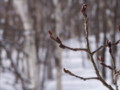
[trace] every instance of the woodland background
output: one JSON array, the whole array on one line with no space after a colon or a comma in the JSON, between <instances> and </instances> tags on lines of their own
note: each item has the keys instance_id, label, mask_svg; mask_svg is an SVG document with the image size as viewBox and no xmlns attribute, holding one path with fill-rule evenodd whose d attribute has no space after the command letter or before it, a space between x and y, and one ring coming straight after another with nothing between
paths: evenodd
<instances>
[{"instance_id":1,"label":"woodland background","mask_svg":"<svg viewBox=\"0 0 120 90\"><path fill-rule=\"evenodd\" d=\"M62 0L0 0L0 90L69 90L72 88L72 79L70 82L69 89L64 89L65 84L62 84L64 74L63 70L64 66L70 63L70 61L66 62L63 58L69 58L71 55L80 54L75 52L69 52L69 50L63 50L59 48L53 40L51 40L48 34L48 31L51 30L54 34L59 36L65 43L74 47L84 47L85 45L84 38L84 34L83 17L80 12L81 5L86 1L88 5L87 13L89 18L89 31L91 39L91 46L93 49L98 47L101 45L105 44L108 38L112 43L120 39L120 32L118 31L118 27L120 24L120 0ZM100 70L103 77L111 82L111 73L108 73L108 70L101 66L97 60L97 56L102 56L105 63L111 65L110 58L107 53L107 49L105 47L102 51L96 54L96 61L97 65ZM77 60L78 62L80 58L81 63L80 64L82 69L85 73L85 69L89 64L89 59L86 54L81 54L77 59L75 57L71 57ZM113 49L116 64L120 69L120 46L118 46ZM79 65L75 65L73 59L73 63L68 67L75 67L77 71ZM79 81L76 86L77 87L82 90L88 90L80 88ZM70 90L78 90L74 88ZM65 76L68 78L71 76ZM72 41L69 43L70 39ZM86 74L91 74L90 72ZM53 83L52 85L49 83ZM119 84L120 87L120 81Z\"/></svg>"}]
</instances>

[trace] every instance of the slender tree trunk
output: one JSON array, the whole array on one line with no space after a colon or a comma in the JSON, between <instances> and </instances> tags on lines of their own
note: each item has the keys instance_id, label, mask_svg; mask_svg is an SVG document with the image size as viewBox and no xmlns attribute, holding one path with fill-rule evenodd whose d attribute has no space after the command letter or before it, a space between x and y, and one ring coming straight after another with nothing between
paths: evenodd
<instances>
[{"instance_id":1,"label":"slender tree trunk","mask_svg":"<svg viewBox=\"0 0 120 90\"><path fill-rule=\"evenodd\" d=\"M27 0L13 0L13 2L17 12L20 16L23 22L24 27L25 31L26 39L25 46L24 48L26 49L24 49L27 54L29 55L27 56L29 57L25 58L24 63L25 71L25 75L30 81L30 86L24 85L26 86L26 90L30 90L28 89L34 90L38 90L37 87L39 84L37 81L39 80L39 77L37 72L38 72L37 60L36 53L35 42L34 38L35 39L33 34L31 34L33 31L33 22L28 12L28 7L26 7L27 5Z\"/></svg>"},{"instance_id":2,"label":"slender tree trunk","mask_svg":"<svg viewBox=\"0 0 120 90\"><path fill-rule=\"evenodd\" d=\"M96 6L96 16L98 17L95 17L95 25L96 23L95 28L95 33L96 45L97 49L99 47L99 43L100 35L101 32L100 31L99 24L100 26L99 13L99 0L95 0ZM99 61L97 60L96 60L97 65L98 68L100 69ZM99 54L101 53L96 53L96 58L97 59L97 57L99 57Z\"/></svg>"},{"instance_id":3,"label":"slender tree trunk","mask_svg":"<svg viewBox=\"0 0 120 90\"><path fill-rule=\"evenodd\" d=\"M117 12L118 4L118 0L113 1L115 2L115 4L113 10L114 14L113 21L113 29L112 33L113 31L112 36L112 42L115 42L116 40L116 30L117 24L116 26L117 22ZM112 49L112 53L114 57L114 62L116 67L116 63L117 61L116 62L117 58L116 59L117 52L117 47L113 47ZM113 72L112 70L111 75L113 78ZM111 64L112 66L112 62L111 60ZM114 80L111 81L114 82Z\"/></svg>"},{"instance_id":4,"label":"slender tree trunk","mask_svg":"<svg viewBox=\"0 0 120 90\"><path fill-rule=\"evenodd\" d=\"M107 28L106 15L105 11L106 9L106 4L105 6L106 2L103 0L101 0L100 4L101 8L101 10L102 16L101 14L102 17L101 18L103 26L103 28L102 26L104 36L103 39L103 45L107 44L106 43L106 38ZM103 65L102 67L102 74L104 79L106 79L106 69ZM106 55L106 48L104 48L102 54L104 60L104 64L106 61L106 57L105 59Z\"/></svg>"},{"instance_id":5,"label":"slender tree trunk","mask_svg":"<svg viewBox=\"0 0 120 90\"><path fill-rule=\"evenodd\" d=\"M0 68L2 65L2 45L0 45Z\"/></svg>"},{"instance_id":6,"label":"slender tree trunk","mask_svg":"<svg viewBox=\"0 0 120 90\"><path fill-rule=\"evenodd\" d=\"M62 55L61 50L58 46L57 44L56 46L55 57L57 69L57 90L62 90L62 83L61 79L62 75L62 64L61 66L62 61L62 57L61 53ZM63 30L63 25L62 24L63 20L62 22L62 16L61 5L60 0L53 0L53 1L55 8L55 15L56 25L55 29L56 27L56 35L60 35L60 31Z\"/></svg>"}]
</instances>

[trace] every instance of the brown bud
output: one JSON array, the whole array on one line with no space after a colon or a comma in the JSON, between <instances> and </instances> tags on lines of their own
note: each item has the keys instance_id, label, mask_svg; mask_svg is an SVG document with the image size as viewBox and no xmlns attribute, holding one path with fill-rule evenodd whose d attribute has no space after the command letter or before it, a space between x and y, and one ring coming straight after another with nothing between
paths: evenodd
<instances>
[{"instance_id":1,"label":"brown bud","mask_svg":"<svg viewBox=\"0 0 120 90\"><path fill-rule=\"evenodd\" d=\"M86 9L87 8L87 4L83 4L84 9Z\"/></svg>"},{"instance_id":2,"label":"brown bud","mask_svg":"<svg viewBox=\"0 0 120 90\"><path fill-rule=\"evenodd\" d=\"M72 73L68 70L67 71L64 67L64 72L70 74Z\"/></svg>"},{"instance_id":3,"label":"brown bud","mask_svg":"<svg viewBox=\"0 0 120 90\"><path fill-rule=\"evenodd\" d=\"M84 15L82 16L87 17L86 11L87 7L87 4L83 4L80 10L80 12Z\"/></svg>"},{"instance_id":4,"label":"brown bud","mask_svg":"<svg viewBox=\"0 0 120 90\"><path fill-rule=\"evenodd\" d=\"M59 47L65 49L65 46L61 44L60 43Z\"/></svg>"},{"instance_id":5,"label":"brown bud","mask_svg":"<svg viewBox=\"0 0 120 90\"><path fill-rule=\"evenodd\" d=\"M48 31L49 35L52 36L52 32L50 31Z\"/></svg>"},{"instance_id":6,"label":"brown bud","mask_svg":"<svg viewBox=\"0 0 120 90\"><path fill-rule=\"evenodd\" d=\"M109 48L110 47L111 49L111 43L108 39L106 42Z\"/></svg>"},{"instance_id":7,"label":"brown bud","mask_svg":"<svg viewBox=\"0 0 120 90\"><path fill-rule=\"evenodd\" d=\"M65 73L69 71L64 68L64 71Z\"/></svg>"},{"instance_id":8,"label":"brown bud","mask_svg":"<svg viewBox=\"0 0 120 90\"><path fill-rule=\"evenodd\" d=\"M103 57L101 56L100 55L97 59L102 62L104 61Z\"/></svg>"},{"instance_id":9,"label":"brown bud","mask_svg":"<svg viewBox=\"0 0 120 90\"><path fill-rule=\"evenodd\" d=\"M80 11L82 12L82 13L86 11L87 5L88 4L83 4Z\"/></svg>"},{"instance_id":10,"label":"brown bud","mask_svg":"<svg viewBox=\"0 0 120 90\"><path fill-rule=\"evenodd\" d=\"M58 38L60 37L56 37L56 40L58 43L62 43L60 39Z\"/></svg>"}]
</instances>

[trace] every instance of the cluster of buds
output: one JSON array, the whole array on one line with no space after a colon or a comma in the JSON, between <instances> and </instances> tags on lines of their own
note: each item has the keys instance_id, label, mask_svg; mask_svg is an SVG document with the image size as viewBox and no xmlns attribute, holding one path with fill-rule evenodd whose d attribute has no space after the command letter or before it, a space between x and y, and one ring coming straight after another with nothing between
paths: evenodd
<instances>
[{"instance_id":1,"label":"cluster of buds","mask_svg":"<svg viewBox=\"0 0 120 90\"><path fill-rule=\"evenodd\" d=\"M86 11L87 7L87 4L83 4L80 11L83 15L85 17L87 17Z\"/></svg>"},{"instance_id":2,"label":"cluster of buds","mask_svg":"<svg viewBox=\"0 0 120 90\"><path fill-rule=\"evenodd\" d=\"M51 31L48 31L49 35L50 35L51 39L55 40L57 43L61 44L62 43L60 39L58 38L60 37L55 37L57 38L53 37L53 36Z\"/></svg>"},{"instance_id":3,"label":"cluster of buds","mask_svg":"<svg viewBox=\"0 0 120 90\"><path fill-rule=\"evenodd\" d=\"M64 48L63 49L66 47L62 44L62 42L59 37L54 37L51 31L48 31L49 34L51 39L52 39L58 43L60 48Z\"/></svg>"}]
</instances>

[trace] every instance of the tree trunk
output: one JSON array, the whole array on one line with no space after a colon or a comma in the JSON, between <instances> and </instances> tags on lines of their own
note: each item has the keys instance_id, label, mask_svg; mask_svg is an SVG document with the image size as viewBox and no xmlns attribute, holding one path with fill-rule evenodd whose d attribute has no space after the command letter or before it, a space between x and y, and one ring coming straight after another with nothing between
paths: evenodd
<instances>
[{"instance_id":1,"label":"tree trunk","mask_svg":"<svg viewBox=\"0 0 120 90\"><path fill-rule=\"evenodd\" d=\"M95 28L95 33L96 45L97 49L99 47L100 35L101 32L100 31L99 24L100 26L99 14L100 14L99 11L99 1L97 0L95 0L96 6L97 4L96 11L96 16L98 17L95 17L95 25L96 23ZM100 69L99 61L97 60L96 61L98 69ZM100 52L96 53L96 60L97 58L97 56L98 58L100 53L98 53Z\"/></svg>"},{"instance_id":2,"label":"tree trunk","mask_svg":"<svg viewBox=\"0 0 120 90\"><path fill-rule=\"evenodd\" d=\"M57 69L57 90L62 90L62 83L61 79L62 75L62 67L61 62L62 64L62 58L60 57L62 57L61 53L62 55L60 47L59 48L57 44L56 46L55 57ZM53 1L55 8L55 15L56 25L55 29L56 27L56 35L60 35L60 31L64 30L63 29L62 21L63 23L62 19L62 15L61 6L60 0L53 0Z\"/></svg>"},{"instance_id":3,"label":"tree trunk","mask_svg":"<svg viewBox=\"0 0 120 90\"><path fill-rule=\"evenodd\" d=\"M28 11L28 7L26 7L27 5L27 0L13 0L13 2L17 12L20 16L22 20L25 31L26 38L25 47L24 46L25 50L24 48L25 52L29 55L27 56L29 57L25 58L24 63L24 69L25 73L24 73L26 77L30 80L30 86L27 86L25 83L26 89L27 90L40 90L36 88L38 87L37 86L40 84L37 82L39 80L38 71L37 61L36 52L34 36L32 32L34 31L32 31L33 29L33 23L31 17L29 15Z\"/></svg>"},{"instance_id":4,"label":"tree trunk","mask_svg":"<svg viewBox=\"0 0 120 90\"><path fill-rule=\"evenodd\" d=\"M117 15L118 1L118 0L113 1L115 2L115 4L113 8L114 15L113 18L113 31L111 32L113 32L111 36L112 36L112 42L114 43L116 40L116 31L117 27L116 29L117 25L116 26L117 22L117 17L118 19ZM116 59L117 51L117 47L113 47L112 50L112 54L113 54L115 66L116 66L117 62L116 64L117 60L116 62L117 58ZM112 70L111 75L113 77L113 72ZM111 66L112 64L112 59L111 61ZM114 82L113 78L112 80L112 82Z\"/></svg>"},{"instance_id":5,"label":"tree trunk","mask_svg":"<svg viewBox=\"0 0 120 90\"><path fill-rule=\"evenodd\" d=\"M102 13L101 17L102 23L103 24L102 28L104 36L103 39L103 45L107 44L106 43L106 38L107 40L106 36L107 32L107 28L106 15L105 11L106 9L106 4L105 6L106 2L103 0L101 0L100 4L101 10L101 15ZM102 74L104 79L106 79L106 69L103 65L102 67ZM106 58L105 59L106 55L106 48L104 48L102 54L104 61L104 63L107 61L105 60Z\"/></svg>"}]
</instances>

